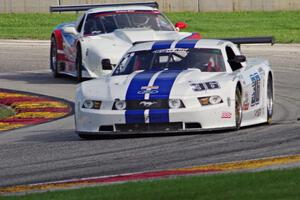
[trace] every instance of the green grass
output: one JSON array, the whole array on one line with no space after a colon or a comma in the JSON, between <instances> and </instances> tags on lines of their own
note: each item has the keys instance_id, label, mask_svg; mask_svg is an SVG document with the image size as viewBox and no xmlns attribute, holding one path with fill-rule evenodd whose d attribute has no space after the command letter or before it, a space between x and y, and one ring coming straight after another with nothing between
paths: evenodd
<instances>
[{"instance_id":1,"label":"green grass","mask_svg":"<svg viewBox=\"0 0 300 200\"><path fill-rule=\"evenodd\" d=\"M68 22L76 20L76 14L0 14L0 38L11 39L50 39L50 35L55 26L63 22Z\"/></svg>"},{"instance_id":2,"label":"green grass","mask_svg":"<svg viewBox=\"0 0 300 200\"><path fill-rule=\"evenodd\" d=\"M235 37L272 35L276 37L277 42L282 43L300 43L300 12L296 11L290 11L286 12L245 12L223 13L193 13L189 12L179 13L167 13L167 15L174 23L178 21L185 21L190 25L186 31L193 31L201 33L206 38ZM75 14L0 14L0 38L15 39L49 39L49 35L56 25L63 22L76 21L77 15Z\"/></svg>"},{"instance_id":3,"label":"green grass","mask_svg":"<svg viewBox=\"0 0 300 200\"><path fill-rule=\"evenodd\" d=\"M1 105L0 106L0 120L3 119L4 119L15 114L13 110L11 108Z\"/></svg>"},{"instance_id":4,"label":"green grass","mask_svg":"<svg viewBox=\"0 0 300 200\"><path fill-rule=\"evenodd\" d=\"M99 200L103 199L112 200L148 200L152 199L167 200L192 200L196 199L207 200L222 200L226 199L235 200L274 200L281 199L288 200L300 198L300 192L299 188L300 182L300 169L295 169L271 171L260 172L256 173L239 173L189 177L184 177L172 179L128 183L94 187L80 189L32 194L21 196L4 197L1 199L14 200L39 200L41 199L46 200L50 199L61 200L94 200Z\"/></svg>"},{"instance_id":5,"label":"green grass","mask_svg":"<svg viewBox=\"0 0 300 200\"><path fill-rule=\"evenodd\" d=\"M300 43L300 14L299 10L294 12L245 12L223 13L171 13L167 15L174 21L184 20L189 26L188 31L196 31L200 33L205 37L212 38L232 37L255 36L274 35L277 43Z\"/></svg>"}]
</instances>

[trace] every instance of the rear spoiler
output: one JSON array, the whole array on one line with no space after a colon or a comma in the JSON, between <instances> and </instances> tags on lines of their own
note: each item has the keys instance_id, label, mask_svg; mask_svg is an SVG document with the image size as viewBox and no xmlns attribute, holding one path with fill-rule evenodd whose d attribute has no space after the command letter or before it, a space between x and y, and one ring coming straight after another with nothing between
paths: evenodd
<instances>
[{"instance_id":1,"label":"rear spoiler","mask_svg":"<svg viewBox=\"0 0 300 200\"><path fill-rule=\"evenodd\" d=\"M273 36L266 36L262 37L253 37L237 38L223 38L219 40L224 40L229 41L233 43L238 45L240 47L241 44L265 44L270 43L272 46L275 42L275 40Z\"/></svg>"},{"instance_id":2,"label":"rear spoiler","mask_svg":"<svg viewBox=\"0 0 300 200\"><path fill-rule=\"evenodd\" d=\"M50 6L49 11L52 12L70 12L74 11L78 12L80 11L84 11L95 8L111 7L118 6L146 6L156 8L158 9L159 8L159 4L157 2L153 1L154 2L142 2L130 3L112 4L93 4L75 5L70 5L54 6Z\"/></svg>"},{"instance_id":3,"label":"rear spoiler","mask_svg":"<svg viewBox=\"0 0 300 200\"><path fill-rule=\"evenodd\" d=\"M275 40L273 36L265 36L263 37L254 37L236 38L217 38L217 40L224 40L229 41L235 44L236 44L240 47L241 44L265 44L270 43L272 46L275 42ZM158 40L151 40L149 41L138 41L133 43L133 45L139 44L141 43L154 42Z\"/></svg>"}]
</instances>

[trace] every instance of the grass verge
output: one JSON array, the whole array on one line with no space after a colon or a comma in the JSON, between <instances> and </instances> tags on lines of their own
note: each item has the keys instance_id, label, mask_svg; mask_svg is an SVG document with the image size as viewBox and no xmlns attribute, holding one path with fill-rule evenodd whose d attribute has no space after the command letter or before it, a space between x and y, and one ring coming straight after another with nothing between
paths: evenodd
<instances>
[{"instance_id":1,"label":"grass verge","mask_svg":"<svg viewBox=\"0 0 300 200\"><path fill-rule=\"evenodd\" d=\"M189 12L175 13L166 13L172 22L183 21L187 22L189 25L187 31L199 32L206 38L238 37L271 35L275 36L277 43L300 43L300 12L296 11L279 11L277 12L244 12L222 13L193 13ZM78 15L74 14L52 14L46 13L44 14L0 14L0 38L11 39L49 39L51 31L53 30L55 26L63 22L75 21Z\"/></svg>"},{"instance_id":2,"label":"grass verge","mask_svg":"<svg viewBox=\"0 0 300 200\"><path fill-rule=\"evenodd\" d=\"M295 199L299 199L300 193L299 187L300 183L300 168L295 169L268 171L253 173L238 173L214 175L205 176L181 177L172 179L127 183L86 188L71 190L50 192L34 194L30 194L25 196L20 196L2 197L2 199L13 200L32 200L39 199L48 200L46 199L66 200L70 199L75 200L87 200L100 199L115 200L124 199L137 200L164 199L181 200L185 199L190 200L198 199L205 200L217 199L244 200L260 199L269 200L283 199L288 200Z\"/></svg>"},{"instance_id":3,"label":"grass verge","mask_svg":"<svg viewBox=\"0 0 300 200\"><path fill-rule=\"evenodd\" d=\"M0 120L3 119L4 119L11 116L15 114L14 111L10 108L6 106L0 105Z\"/></svg>"}]
</instances>

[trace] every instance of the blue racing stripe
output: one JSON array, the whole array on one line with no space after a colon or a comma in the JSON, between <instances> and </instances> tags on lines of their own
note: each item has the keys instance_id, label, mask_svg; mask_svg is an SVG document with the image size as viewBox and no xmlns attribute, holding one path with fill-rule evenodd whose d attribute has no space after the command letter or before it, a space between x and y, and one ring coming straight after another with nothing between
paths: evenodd
<instances>
[{"instance_id":1,"label":"blue racing stripe","mask_svg":"<svg viewBox=\"0 0 300 200\"><path fill-rule=\"evenodd\" d=\"M176 44L175 48L194 48L196 44L199 40L181 40Z\"/></svg>"},{"instance_id":2,"label":"blue racing stripe","mask_svg":"<svg viewBox=\"0 0 300 200\"><path fill-rule=\"evenodd\" d=\"M148 86L149 83L152 77L157 71L145 71L135 75L131 81L128 87L126 95L126 101L131 100L144 100L145 96L145 94L144 93L140 93L142 87L144 86ZM125 117L126 123L130 124L131 123L145 123L144 112L144 110L126 110L125 113Z\"/></svg>"},{"instance_id":3,"label":"blue racing stripe","mask_svg":"<svg viewBox=\"0 0 300 200\"><path fill-rule=\"evenodd\" d=\"M168 123L169 121L169 110L165 109L151 109L153 110L149 110L149 122L152 123Z\"/></svg>"},{"instance_id":4,"label":"blue racing stripe","mask_svg":"<svg viewBox=\"0 0 300 200\"><path fill-rule=\"evenodd\" d=\"M159 87L158 91L160 91L156 94L150 94L150 100L164 99L168 100L174 83L177 77L182 71L183 70L166 70L159 74L153 85ZM149 119L150 123L168 123L169 121L169 110L165 109L161 110L155 109L151 110L149 110Z\"/></svg>"},{"instance_id":5,"label":"blue racing stripe","mask_svg":"<svg viewBox=\"0 0 300 200\"><path fill-rule=\"evenodd\" d=\"M130 124L135 123L145 123L144 110L127 110L126 109L125 114L126 123Z\"/></svg>"},{"instance_id":6,"label":"blue racing stripe","mask_svg":"<svg viewBox=\"0 0 300 200\"><path fill-rule=\"evenodd\" d=\"M166 70L159 74L159 75L156 79L153 85L159 87L158 92L159 93L154 94L150 94L150 100L163 99L169 99L169 96L175 80L176 80L177 76L183 71L181 70Z\"/></svg>"},{"instance_id":7,"label":"blue racing stripe","mask_svg":"<svg viewBox=\"0 0 300 200\"><path fill-rule=\"evenodd\" d=\"M174 41L170 40L166 41L158 41L154 43L151 50L154 51L154 50L169 49Z\"/></svg>"},{"instance_id":8,"label":"blue racing stripe","mask_svg":"<svg viewBox=\"0 0 300 200\"><path fill-rule=\"evenodd\" d=\"M136 74L131 81L127 90L126 96L126 100L144 100L144 98L145 94L139 92L143 86L148 86L149 83L152 77L158 71L143 71L143 72Z\"/></svg>"}]
</instances>

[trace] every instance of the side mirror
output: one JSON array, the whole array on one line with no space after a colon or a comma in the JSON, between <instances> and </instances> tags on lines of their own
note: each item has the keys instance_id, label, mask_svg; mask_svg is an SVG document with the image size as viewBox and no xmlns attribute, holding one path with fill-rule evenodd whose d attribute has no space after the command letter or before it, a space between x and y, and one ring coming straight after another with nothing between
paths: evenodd
<instances>
[{"instance_id":1,"label":"side mirror","mask_svg":"<svg viewBox=\"0 0 300 200\"><path fill-rule=\"evenodd\" d=\"M188 25L184 22L177 22L175 25L177 31L179 31L188 27Z\"/></svg>"},{"instance_id":2,"label":"side mirror","mask_svg":"<svg viewBox=\"0 0 300 200\"><path fill-rule=\"evenodd\" d=\"M76 35L78 34L77 30L73 27L66 27L63 29L65 33L69 34Z\"/></svg>"},{"instance_id":3,"label":"side mirror","mask_svg":"<svg viewBox=\"0 0 300 200\"><path fill-rule=\"evenodd\" d=\"M246 61L246 57L243 55L237 55L232 59L228 60L229 62L240 63L245 62Z\"/></svg>"},{"instance_id":4,"label":"side mirror","mask_svg":"<svg viewBox=\"0 0 300 200\"><path fill-rule=\"evenodd\" d=\"M105 70L112 70L112 65L110 59L103 59L102 62L102 69Z\"/></svg>"}]
</instances>

